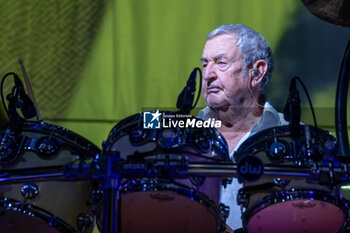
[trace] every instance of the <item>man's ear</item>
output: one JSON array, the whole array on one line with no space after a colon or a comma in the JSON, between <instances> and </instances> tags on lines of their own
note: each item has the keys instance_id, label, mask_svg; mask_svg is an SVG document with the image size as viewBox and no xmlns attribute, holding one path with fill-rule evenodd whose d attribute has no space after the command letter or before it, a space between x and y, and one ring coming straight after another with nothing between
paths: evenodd
<instances>
[{"instance_id":1,"label":"man's ear","mask_svg":"<svg viewBox=\"0 0 350 233\"><path fill-rule=\"evenodd\" d=\"M254 88L260 85L267 71L268 67L267 63L266 61L261 59L262 60L258 60L253 64L252 68L249 73L250 77L250 84L252 88Z\"/></svg>"}]
</instances>

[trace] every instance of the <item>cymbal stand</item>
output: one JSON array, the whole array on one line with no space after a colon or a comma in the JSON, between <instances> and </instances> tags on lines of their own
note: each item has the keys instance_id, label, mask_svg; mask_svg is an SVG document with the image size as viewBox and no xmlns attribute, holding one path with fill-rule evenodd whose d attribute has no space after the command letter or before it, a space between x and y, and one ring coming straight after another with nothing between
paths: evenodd
<instances>
[{"instance_id":1,"label":"cymbal stand","mask_svg":"<svg viewBox=\"0 0 350 233\"><path fill-rule=\"evenodd\" d=\"M107 158L103 158L102 160L105 166L104 172L103 187L104 193L105 195L104 212L103 233L121 233L121 201L120 196L119 189L121 182L122 177L120 172L118 169L120 160L119 156L107 156Z\"/></svg>"},{"instance_id":2,"label":"cymbal stand","mask_svg":"<svg viewBox=\"0 0 350 233\"><path fill-rule=\"evenodd\" d=\"M337 84L336 99L335 107L336 105L335 117L336 133L339 145L340 151L342 156L350 156L350 152L348 139L347 116L347 105L348 87L350 79L350 39L349 39L344 55L341 66L338 80Z\"/></svg>"}]
</instances>

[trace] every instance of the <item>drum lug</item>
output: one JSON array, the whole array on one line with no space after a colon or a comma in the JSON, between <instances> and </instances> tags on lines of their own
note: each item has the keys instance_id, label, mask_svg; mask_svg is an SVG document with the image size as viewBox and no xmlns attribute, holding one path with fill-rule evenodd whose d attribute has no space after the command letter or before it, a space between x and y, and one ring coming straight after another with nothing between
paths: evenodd
<instances>
[{"instance_id":1,"label":"drum lug","mask_svg":"<svg viewBox=\"0 0 350 233\"><path fill-rule=\"evenodd\" d=\"M193 185L198 188L198 187L202 186L205 181L205 177L199 176L192 176L191 175L190 180L192 184Z\"/></svg>"},{"instance_id":2,"label":"drum lug","mask_svg":"<svg viewBox=\"0 0 350 233\"><path fill-rule=\"evenodd\" d=\"M274 178L273 181L277 186L283 189L284 189L285 186L289 184L290 180L282 179L278 177L276 178Z\"/></svg>"},{"instance_id":3,"label":"drum lug","mask_svg":"<svg viewBox=\"0 0 350 233\"><path fill-rule=\"evenodd\" d=\"M55 155L57 152L59 147L57 141L53 139L55 138L49 137L41 137L36 143L36 151L45 159L52 159Z\"/></svg>"},{"instance_id":4,"label":"drum lug","mask_svg":"<svg viewBox=\"0 0 350 233\"><path fill-rule=\"evenodd\" d=\"M242 189L239 189L237 197L237 204L244 208L248 207L249 201L249 193L244 190L244 188L240 188Z\"/></svg>"},{"instance_id":5,"label":"drum lug","mask_svg":"<svg viewBox=\"0 0 350 233\"><path fill-rule=\"evenodd\" d=\"M39 193L39 187L34 183L27 183L22 186L21 191L22 196L26 199L32 199L36 197Z\"/></svg>"},{"instance_id":6,"label":"drum lug","mask_svg":"<svg viewBox=\"0 0 350 233\"><path fill-rule=\"evenodd\" d=\"M87 205L95 205L99 203L100 203L100 200L101 202L104 196L104 193L102 189L95 189L97 190L93 190L91 194L91 199L87 201Z\"/></svg>"},{"instance_id":7,"label":"drum lug","mask_svg":"<svg viewBox=\"0 0 350 233\"><path fill-rule=\"evenodd\" d=\"M130 135L130 142L135 146L141 144L147 137L147 132L139 128L135 128L131 130Z\"/></svg>"},{"instance_id":8,"label":"drum lug","mask_svg":"<svg viewBox=\"0 0 350 233\"><path fill-rule=\"evenodd\" d=\"M199 133L194 133L193 136L194 140L194 144L197 149L199 149L200 152L205 153L209 152L212 148L213 140L211 136L206 133L198 132Z\"/></svg>"},{"instance_id":9,"label":"drum lug","mask_svg":"<svg viewBox=\"0 0 350 233\"><path fill-rule=\"evenodd\" d=\"M159 144L162 148L169 149L174 148L178 148L184 145L185 141L185 138L181 131L177 128L173 128L175 129L165 129L161 130L161 135L158 136Z\"/></svg>"},{"instance_id":10,"label":"drum lug","mask_svg":"<svg viewBox=\"0 0 350 233\"><path fill-rule=\"evenodd\" d=\"M223 218L224 222L225 222L229 215L230 207L226 205L225 206L222 202L221 204L220 202L219 207L221 215Z\"/></svg>"},{"instance_id":11,"label":"drum lug","mask_svg":"<svg viewBox=\"0 0 350 233\"><path fill-rule=\"evenodd\" d=\"M92 229L94 225L94 217L87 214L79 214L77 218L77 224L79 231L83 233L90 229Z\"/></svg>"},{"instance_id":12,"label":"drum lug","mask_svg":"<svg viewBox=\"0 0 350 233\"><path fill-rule=\"evenodd\" d=\"M225 189L227 188L227 185L232 183L233 177L224 177L222 180L222 184Z\"/></svg>"},{"instance_id":13,"label":"drum lug","mask_svg":"<svg viewBox=\"0 0 350 233\"><path fill-rule=\"evenodd\" d=\"M26 137L24 137L18 138L11 130L7 129L0 142L0 164L8 164L15 161L18 157L18 155L22 152L23 146L25 142Z\"/></svg>"}]
</instances>

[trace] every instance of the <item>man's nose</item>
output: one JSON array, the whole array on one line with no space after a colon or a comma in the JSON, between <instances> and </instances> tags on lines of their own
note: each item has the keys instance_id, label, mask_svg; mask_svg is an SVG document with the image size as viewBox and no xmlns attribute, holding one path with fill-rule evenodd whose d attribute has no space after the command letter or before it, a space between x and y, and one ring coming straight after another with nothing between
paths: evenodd
<instances>
[{"instance_id":1,"label":"man's nose","mask_svg":"<svg viewBox=\"0 0 350 233\"><path fill-rule=\"evenodd\" d=\"M203 79L208 82L209 81L213 79L216 79L217 76L215 68L213 63L208 63L204 70L203 75Z\"/></svg>"}]
</instances>

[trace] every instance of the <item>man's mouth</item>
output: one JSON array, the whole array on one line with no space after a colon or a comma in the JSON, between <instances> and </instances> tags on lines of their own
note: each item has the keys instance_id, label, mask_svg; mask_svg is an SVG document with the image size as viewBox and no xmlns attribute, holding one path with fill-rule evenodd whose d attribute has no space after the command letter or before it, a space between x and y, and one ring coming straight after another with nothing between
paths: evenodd
<instances>
[{"instance_id":1,"label":"man's mouth","mask_svg":"<svg viewBox=\"0 0 350 233\"><path fill-rule=\"evenodd\" d=\"M212 93L216 93L222 90L220 89L222 88L216 87L209 87L208 89L207 87L207 92L208 94Z\"/></svg>"}]
</instances>

